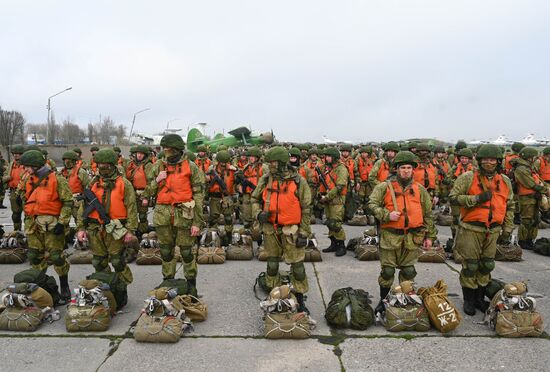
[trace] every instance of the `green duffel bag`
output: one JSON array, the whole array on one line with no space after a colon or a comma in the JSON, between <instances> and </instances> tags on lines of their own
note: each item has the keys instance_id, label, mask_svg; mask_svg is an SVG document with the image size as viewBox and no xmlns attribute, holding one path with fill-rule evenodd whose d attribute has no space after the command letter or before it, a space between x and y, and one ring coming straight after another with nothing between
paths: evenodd
<instances>
[{"instance_id":1,"label":"green duffel bag","mask_svg":"<svg viewBox=\"0 0 550 372\"><path fill-rule=\"evenodd\" d=\"M93 255L91 251L92 250L75 250L69 257L68 259L70 264L92 264Z\"/></svg>"},{"instance_id":2,"label":"green duffel bag","mask_svg":"<svg viewBox=\"0 0 550 372\"><path fill-rule=\"evenodd\" d=\"M550 240L547 238L542 237L536 240L534 244L534 252L538 253L545 256L550 256Z\"/></svg>"},{"instance_id":3,"label":"green duffel bag","mask_svg":"<svg viewBox=\"0 0 550 372\"><path fill-rule=\"evenodd\" d=\"M306 247L305 249L305 253L304 262L320 262L322 261L322 257L321 253L318 248L310 247Z\"/></svg>"},{"instance_id":4,"label":"green duffel bag","mask_svg":"<svg viewBox=\"0 0 550 372\"><path fill-rule=\"evenodd\" d=\"M111 293L112 293L116 301L116 311L118 311L124 307L127 303L128 299L127 290L127 284L119 278L117 274L113 272L107 272L103 271L101 272L96 272L86 277L89 280L94 279L106 284L109 285Z\"/></svg>"},{"instance_id":5,"label":"green duffel bag","mask_svg":"<svg viewBox=\"0 0 550 372\"><path fill-rule=\"evenodd\" d=\"M180 295L184 295L191 294L195 296L197 294L189 293L190 289L192 292L194 288L190 287L187 282L188 281L184 278L179 278L177 279L166 279L156 287L154 288L157 289L165 287L163 288L174 288L177 290L177 294ZM193 292L196 292L196 288L195 291Z\"/></svg>"},{"instance_id":6,"label":"green duffel bag","mask_svg":"<svg viewBox=\"0 0 550 372\"><path fill-rule=\"evenodd\" d=\"M88 305L80 306L71 304L67 308L65 319L66 328L68 332L100 332L108 330L111 321L110 310L99 304L95 305Z\"/></svg>"},{"instance_id":7,"label":"green duffel bag","mask_svg":"<svg viewBox=\"0 0 550 372\"><path fill-rule=\"evenodd\" d=\"M0 264L17 264L24 263L27 258L26 249L17 247L19 248L0 248Z\"/></svg>"},{"instance_id":8,"label":"green duffel bag","mask_svg":"<svg viewBox=\"0 0 550 372\"><path fill-rule=\"evenodd\" d=\"M304 339L310 337L311 333L311 325L309 317L305 312L300 313L286 312L284 313L269 313L265 315L264 322L264 336L268 339Z\"/></svg>"},{"instance_id":9,"label":"green duffel bag","mask_svg":"<svg viewBox=\"0 0 550 372\"><path fill-rule=\"evenodd\" d=\"M354 329L365 330L374 323L374 311L370 305L370 301L368 297L368 293L360 289L354 289L350 287L338 289L334 292L328 305L325 315L326 322L332 326L344 328L348 327Z\"/></svg>"},{"instance_id":10,"label":"green duffel bag","mask_svg":"<svg viewBox=\"0 0 550 372\"><path fill-rule=\"evenodd\" d=\"M171 316L154 317L147 314L142 314L138 320L134 330L134 337L137 342L164 343L174 343L179 341L183 333L183 324L182 320Z\"/></svg>"},{"instance_id":11,"label":"green duffel bag","mask_svg":"<svg viewBox=\"0 0 550 372\"><path fill-rule=\"evenodd\" d=\"M268 293L274 288L268 286L266 279L266 272L261 272L257 278L254 287L254 291L257 285L258 286L265 292ZM285 284L289 284L291 281L291 273L287 271L280 271L279 274L280 279L280 283L276 286L279 286Z\"/></svg>"},{"instance_id":12,"label":"green duffel bag","mask_svg":"<svg viewBox=\"0 0 550 372\"><path fill-rule=\"evenodd\" d=\"M58 305L60 302L60 296L57 283L54 277L46 274L46 270L38 270L33 268L29 268L18 273L14 275L14 283L33 283L46 290L52 297L54 306Z\"/></svg>"},{"instance_id":13,"label":"green duffel bag","mask_svg":"<svg viewBox=\"0 0 550 372\"><path fill-rule=\"evenodd\" d=\"M377 245L363 244L358 244L355 250L355 257L360 261L370 261L379 260L379 249Z\"/></svg>"},{"instance_id":14,"label":"green duffel bag","mask_svg":"<svg viewBox=\"0 0 550 372\"><path fill-rule=\"evenodd\" d=\"M500 280L492 278L489 283L486 287L485 290L485 294L489 299L493 299L498 292L503 289L506 283Z\"/></svg>"},{"instance_id":15,"label":"green duffel bag","mask_svg":"<svg viewBox=\"0 0 550 372\"><path fill-rule=\"evenodd\" d=\"M36 330L40 325L43 319L43 312L38 307L28 307L24 308L18 307L6 307L0 314L0 330L31 332Z\"/></svg>"},{"instance_id":16,"label":"green duffel bag","mask_svg":"<svg viewBox=\"0 0 550 372\"><path fill-rule=\"evenodd\" d=\"M522 261L522 249L519 245L515 244L509 244L505 245L501 244L497 244L497 247L495 257L495 261L508 261L515 262Z\"/></svg>"},{"instance_id":17,"label":"green duffel bag","mask_svg":"<svg viewBox=\"0 0 550 372\"><path fill-rule=\"evenodd\" d=\"M252 246L241 244L242 245L237 245L231 244L226 250L226 260L252 260L254 255Z\"/></svg>"},{"instance_id":18,"label":"green duffel bag","mask_svg":"<svg viewBox=\"0 0 550 372\"><path fill-rule=\"evenodd\" d=\"M395 332L406 331L428 331L430 328L430 323L428 314L424 306L410 305L404 307L386 306L385 315L385 328L389 331Z\"/></svg>"}]
</instances>

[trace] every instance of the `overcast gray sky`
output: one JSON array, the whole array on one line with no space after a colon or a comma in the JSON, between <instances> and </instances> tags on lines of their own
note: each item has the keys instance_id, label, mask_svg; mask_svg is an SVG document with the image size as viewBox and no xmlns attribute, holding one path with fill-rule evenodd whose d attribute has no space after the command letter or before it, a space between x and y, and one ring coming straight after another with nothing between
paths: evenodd
<instances>
[{"instance_id":1,"label":"overcast gray sky","mask_svg":"<svg viewBox=\"0 0 550 372\"><path fill-rule=\"evenodd\" d=\"M501 133L518 139L533 131L538 137L550 135L550 1L508 0L415 1L409 0L349 1L92 1L0 0L0 106L22 112L30 123L46 122L47 97L71 85L74 89L52 99L52 107L58 122L70 117L82 126L109 114L116 122L130 126L133 113L144 108L152 108L137 117L136 131L151 133L164 129L168 120L179 118L171 127L183 127L196 122L209 122L209 133L245 124L260 132L272 129L280 140L322 141L322 134L338 140L384 140L423 136L451 139L494 138Z\"/></svg>"}]
</instances>

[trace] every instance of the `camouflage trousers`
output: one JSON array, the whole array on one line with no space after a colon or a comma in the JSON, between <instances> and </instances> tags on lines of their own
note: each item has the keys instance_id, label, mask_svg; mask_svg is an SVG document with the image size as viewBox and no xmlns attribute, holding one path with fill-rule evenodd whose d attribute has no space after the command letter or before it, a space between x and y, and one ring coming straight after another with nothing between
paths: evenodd
<instances>
[{"instance_id":1,"label":"camouflage trousers","mask_svg":"<svg viewBox=\"0 0 550 372\"><path fill-rule=\"evenodd\" d=\"M175 256L175 252L176 246L179 247L183 262L185 279L193 279L197 277L197 267L196 258L192 251L193 246L197 243L197 238L192 236L190 232L191 222L189 220L189 227L181 226L174 226L170 225L156 226L156 231L160 247L162 262L162 272L163 278L174 278L176 273L176 268L177 262Z\"/></svg>"},{"instance_id":2,"label":"camouflage trousers","mask_svg":"<svg viewBox=\"0 0 550 372\"><path fill-rule=\"evenodd\" d=\"M57 217L51 216L39 216L38 219L45 217L48 219L43 221L45 223L37 223L37 219L30 217L25 217L25 234L27 238L28 248L28 255L29 261L32 267L39 270L44 270L49 266L48 262L52 263L56 272L60 276L64 276L68 274L70 266L64 254L64 247L65 241L64 234L56 235L51 231L57 222ZM47 253L50 259L45 258Z\"/></svg>"},{"instance_id":3,"label":"camouflage trousers","mask_svg":"<svg viewBox=\"0 0 550 372\"><path fill-rule=\"evenodd\" d=\"M389 288L393 285L396 268L399 269L399 282L409 280L413 280L416 276L416 271L414 266L417 262L418 258L418 243L414 241L414 233L403 235L395 234L385 229L381 229L380 256L381 271L378 280L380 287Z\"/></svg>"},{"instance_id":4,"label":"camouflage trousers","mask_svg":"<svg viewBox=\"0 0 550 372\"><path fill-rule=\"evenodd\" d=\"M219 219L220 215L224 215L224 228L227 233L232 234L233 230L233 222L234 202L230 196L225 196L222 198L210 196L209 207L210 211L209 222L209 227L214 227L218 226Z\"/></svg>"},{"instance_id":5,"label":"camouflage trousers","mask_svg":"<svg viewBox=\"0 0 550 372\"><path fill-rule=\"evenodd\" d=\"M460 283L462 287L467 288L475 289L479 286L486 287L491 279L491 272L495 266L494 258L496 253L497 245L497 240L500 234L500 229L493 231L477 231L466 228L463 226L459 226L456 237L454 247L459 255L463 257L462 268L460 275Z\"/></svg>"},{"instance_id":6,"label":"camouflage trousers","mask_svg":"<svg viewBox=\"0 0 550 372\"><path fill-rule=\"evenodd\" d=\"M138 217L139 220L138 225L137 231L140 235L143 234L147 233L149 230L149 225L147 216L148 210L148 206L144 206L142 205L143 199L141 196L142 192L136 192L136 198Z\"/></svg>"},{"instance_id":7,"label":"camouflage trousers","mask_svg":"<svg viewBox=\"0 0 550 372\"><path fill-rule=\"evenodd\" d=\"M93 254L92 263L96 272L106 271L111 272L110 264L121 280L128 284L133 283L133 275L126 261L125 247L122 239L115 239L112 234L107 233L103 227L95 223L90 223L87 228L89 243L90 248Z\"/></svg>"},{"instance_id":8,"label":"camouflage trousers","mask_svg":"<svg viewBox=\"0 0 550 372\"><path fill-rule=\"evenodd\" d=\"M365 215L369 215L370 214L369 210L368 205L369 198L372 191L372 187L368 181L361 181L359 190L357 194L358 194L360 207L363 211Z\"/></svg>"},{"instance_id":9,"label":"camouflage trousers","mask_svg":"<svg viewBox=\"0 0 550 372\"><path fill-rule=\"evenodd\" d=\"M538 232L539 217L538 214L539 213L537 201L535 197L529 196L519 196L519 205L520 211L521 223L518 229L518 240L534 240L537 238Z\"/></svg>"},{"instance_id":10,"label":"camouflage trousers","mask_svg":"<svg viewBox=\"0 0 550 372\"><path fill-rule=\"evenodd\" d=\"M252 215L252 210L251 195L250 193L246 193L242 195L241 202L240 207L241 205L241 219L243 223L245 229L251 229L254 221L254 219Z\"/></svg>"},{"instance_id":11,"label":"camouflage trousers","mask_svg":"<svg viewBox=\"0 0 550 372\"><path fill-rule=\"evenodd\" d=\"M21 231L22 227L22 221L23 203L21 197L16 193L15 189L11 189L9 199L12 212L12 221L14 225L14 231Z\"/></svg>"},{"instance_id":12,"label":"camouflage trousers","mask_svg":"<svg viewBox=\"0 0 550 372\"><path fill-rule=\"evenodd\" d=\"M282 256L286 264L291 265L291 284L298 293L307 293L309 288L305 267L303 262L305 257L305 248L297 248L295 243L298 235L298 225L274 228L272 224L264 224L262 228L264 236L264 244L267 256L266 283L271 287L275 287L281 285L279 273L279 260Z\"/></svg>"},{"instance_id":13,"label":"camouflage trousers","mask_svg":"<svg viewBox=\"0 0 550 372\"><path fill-rule=\"evenodd\" d=\"M336 239L337 240L345 240L346 238L345 232L342 226L343 221L344 217L344 196L340 197L342 203L337 203L329 204L325 205L326 224L329 230L328 236Z\"/></svg>"}]
</instances>

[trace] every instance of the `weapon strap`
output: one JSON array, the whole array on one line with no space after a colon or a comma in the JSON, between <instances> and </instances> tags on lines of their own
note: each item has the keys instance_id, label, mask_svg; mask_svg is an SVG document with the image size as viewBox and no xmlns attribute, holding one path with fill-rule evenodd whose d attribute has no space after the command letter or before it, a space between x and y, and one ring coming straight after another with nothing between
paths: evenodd
<instances>
[{"instance_id":1,"label":"weapon strap","mask_svg":"<svg viewBox=\"0 0 550 372\"><path fill-rule=\"evenodd\" d=\"M398 211L398 206L396 198L395 191L392 184L390 180L387 180L386 183L392 199L392 203L394 208L394 211Z\"/></svg>"}]
</instances>

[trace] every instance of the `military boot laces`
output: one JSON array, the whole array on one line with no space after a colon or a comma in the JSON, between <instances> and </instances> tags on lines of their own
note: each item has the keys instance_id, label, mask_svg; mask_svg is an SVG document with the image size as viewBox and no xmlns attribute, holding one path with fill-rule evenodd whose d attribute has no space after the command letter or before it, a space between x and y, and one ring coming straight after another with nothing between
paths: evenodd
<instances>
[{"instance_id":1,"label":"military boot laces","mask_svg":"<svg viewBox=\"0 0 550 372\"><path fill-rule=\"evenodd\" d=\"M342 256L346 255L347 251L343 240L337 240L336 243L336 251L335 256L339 257Z\"/></svg>"},{"instance_id":2,"label":"military boot laces","mask_svg":"<svg viewBox=\"0 0 550 372\"><path fill-rule=\"evenodd\" d=\"M298 302L298 306L297 311L300 312L304 312L309 315L310 315L310 311L308 309L305 305L305 301L304 294L300 293L296 293L296 298Z\"/></svg>"},{"instance_id":3,"label":"military boot laces","mask_svg":"<svg viewBox=\"0 0 550 372\"><path fill-rule=\"evenodd\" d=\"M463 287L462 289L463 293L464 303L463 307L464 313L471 316L475 315L476 311L475 302L476 291L478 290Z\"/></svg>"},{"instance_id":4,"label":"military boot laces","mask_svg":"<svg viewBox=\"0 0 550 372\"><path fill-rule=\"evenodd\" d=\"M326 248L322 250L322 252L327 253L336 252L337 247L336 245L336 241L334 237L330 237L331 244Z\"/></svg>"}]
</instances>

